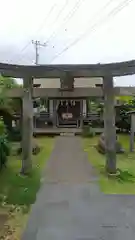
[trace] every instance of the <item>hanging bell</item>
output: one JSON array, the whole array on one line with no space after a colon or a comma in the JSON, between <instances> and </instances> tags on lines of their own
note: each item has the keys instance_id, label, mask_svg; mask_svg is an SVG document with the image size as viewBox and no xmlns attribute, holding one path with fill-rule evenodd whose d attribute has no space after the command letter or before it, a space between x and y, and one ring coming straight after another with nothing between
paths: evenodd
<instances>
[{"instance_id":1,"label":"hanging bell","mask_svg":"<svg viewBox=\"0 0 135 240\"><path fill-rule=\"evenodd\" d=\"M73 101L73 106L75 106L75 101Z\"/></svg>"},{"instance_id":2,"label":"hanging bell","mask_svg":"<svg viewBox=\"0 0 135 240\"><path fill-rule=\"evenodd\" d=\"M68 106L68 101L66 101L66 106Z\"/></svg>"}]
</instances>

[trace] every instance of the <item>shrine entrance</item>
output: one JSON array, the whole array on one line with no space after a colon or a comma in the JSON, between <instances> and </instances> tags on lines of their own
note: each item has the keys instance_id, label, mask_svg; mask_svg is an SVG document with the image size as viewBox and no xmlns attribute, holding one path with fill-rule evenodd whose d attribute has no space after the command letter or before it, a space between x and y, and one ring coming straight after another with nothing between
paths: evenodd
<instances>
[{"instance_id":1,"label":"shrine entrance","mask_svg":"<svg viewBox=\"0 0 135 240\"><path fill-rule=\"evenodd\" d=\"M80 105L80 100L59 100L57 104L57 126L60 127L77 127L77 129L80 125L80 110L81 112Z\"/></svg>"},{"instance_id":2,"label":"shrine entrance","mask_svg":"<svg viewBox=\"0 0 135 240\"><path fill-rule=\"evenodd\" d=\"M2 76L6 77L19 78L23 78L23 88L16 88L8 89L4 93L6 97L13 98L22 98L22 111L21 115L22 119L22 173L27 174L32 170L32 154L33 130L34 132L33 123L33 117L34 113L33 108L33 99L44 98L54 100L51 106L49 114L54 126L59 125L64 125L68 127L73 126L79 127L80 123L83 128L84 119L83 119L86 114L86 108L83 100L92 97L104 97L104 130L106 137L106 165L105 169L109 174L113 174L117 173L116 162L116 138L115 115L114 102L115 104L115 96L125 96L129 95L133 96L135 92L135 88L129 87L113 87L113 77L131 75L135 74L135 60L117 63L97 64L79 64L44 65L32 66L7 64L5 63L0 63L0 72ZM44 88L40 87L35 89L33 86L33 79L60 79L60 87L56 88ZM92 87L84 87L82 82L82 87L77 87L73 85L74 79L81 78L90 78L94 83L94 78L100 78L103 80L103 87L95 87L92 83ZM66 104L60 103L56 105L56 99L62 100L66 99ZM71 97L75 103L71 104ZM81 103L77 103L78 99Z\"/></svg>"}]
</instances>

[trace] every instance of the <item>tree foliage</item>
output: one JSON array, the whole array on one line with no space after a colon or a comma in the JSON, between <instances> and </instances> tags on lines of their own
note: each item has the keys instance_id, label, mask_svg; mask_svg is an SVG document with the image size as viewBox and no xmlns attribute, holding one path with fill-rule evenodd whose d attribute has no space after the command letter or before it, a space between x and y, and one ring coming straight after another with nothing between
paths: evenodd
<instances>
[{"instance_id":1,"label":"tree foliage","mask_svg":"<svg viewBox=\"0 0 135 240\"><path fill-rule=\"evenodd\" d=\"M119 106L117 106L115 107L116 113L116 127L121 131L130 131L131 123L130 113L129 115L128 112L133 111L135 111L135 96L120 96L115 98L117 99L115 100L119 100L123 103ZM89 106L91 112L92 112L94 108L94 112L96 112L100 115L104 114L103 113L104 107L104 102L102 101L100 102L95 99L91 102L89 104L90 108ZM96 127L103 127L103 121L101 120L95 120L97 121L92 121L92 125Z\"/></svg>"},{"instance_id":2,"label":"tree foliage","mask_svg":"<svg viewBox=\"0 0 135 240\"><path fill-rule=\"evenodd\" d=\"M6 128L2 119L0 119L0 170L2 170L2 168L6 166L6 163L10 152L10 148L8 140L8 136L7 133Z\"/></svg>"},{"instance_id":3,"label":"tree foliage","mask_svg":"<svg viewBox=\"0 0 135 240\"><path fill-rule=\"evenodd\" d=\"M20 108L20 101L17 99L15 99L7 98L6 93L7 89L15 88L19 88L20 87L15 80L15 79L8 77L4 77L0 75L0 109L5 109L10 112L14 112L14 110Z\"/></svg>"}]
</instances>

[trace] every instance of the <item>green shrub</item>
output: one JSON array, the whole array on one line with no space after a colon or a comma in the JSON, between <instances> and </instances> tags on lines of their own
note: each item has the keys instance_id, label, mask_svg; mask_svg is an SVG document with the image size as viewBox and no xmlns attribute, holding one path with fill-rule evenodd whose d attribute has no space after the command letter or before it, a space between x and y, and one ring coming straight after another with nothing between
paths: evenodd
<instances>
[{"instance_id":1,"label":"green shrub","mask_svg":"<svg viewBox=\"0 0 135 240\"><path fill-rule=\"evenodd\" d=\"M83 132L82 133L83 137L94 137L95 136L95 132L93 128L89 125L83 127Z\"/></svg>"},{"instance_id":2,"label":"green shrub","mask_svg":"<svg viewBox=\"0 0 135 240\"><path fill-rule=\"evenodd\" d=\"M118 173L117 180L122 183L125 182L135 182L135 175L128 171L129 170L124 170L118 169L119 175Z\"/></svg>"},{"instance_id":3,"label":"green shrub","mask_svg":"<svg viewBox=\"0 0 135 240\"><path fill-rule=\"evenodd\" d=\"M7 133L7 132L2 116L0 119L0 136Z\"/></svg>"},{"instance_id":4,"label":"green shrub","mask_svg":"<svg viewBox=\"0 0 135 240\"><path fill-rule=\"evenodd\" d=\"M6 128L2 119L0 121L0 171L5 165L6 167L6 164L10 151L9 143L7 139L8 139Z\"/></svg>"},{"instance_id":5,"label":"green shrub","mask_svg":"<svg viewBox=\"0 0 135 240\"><path fill-rule=\"evenodd\" d=\"M15 129L11 131L11 133L10 131L8 135L9 141L19 141L20 142L22 138L21 135L21 131Z\"/></svg>"}]
</instances>

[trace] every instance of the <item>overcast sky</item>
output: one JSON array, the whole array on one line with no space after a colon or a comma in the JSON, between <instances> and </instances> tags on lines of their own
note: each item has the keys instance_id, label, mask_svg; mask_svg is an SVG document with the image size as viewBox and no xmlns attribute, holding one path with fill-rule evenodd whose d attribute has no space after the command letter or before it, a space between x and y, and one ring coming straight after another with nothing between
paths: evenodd
<instances>
[{"instance_id":1,"label":"overcast sky","mask_svg":"<svg viewBox=\"0 0 135 240\"><path fill-rule=\"evenodd\" d=\"M51 0L47 1L43 0L0 0L0 61L4 62L22 64L34 64L35 58L35 52L34 45L32 45L31 40L38 40L42 43L47 42L46 46L39 48L39 64L72 63L91 63L124 61L126 60L135 59L135 30L134 26L135 20L135 0ZM135 76L117 79L116 84L119 85L135 85L134 82Z\"/></svg>"}]
</instances>

